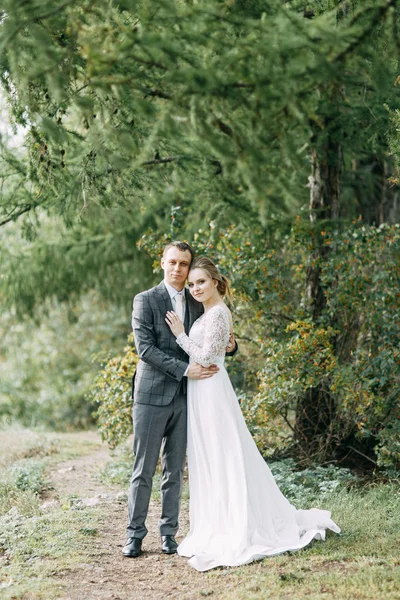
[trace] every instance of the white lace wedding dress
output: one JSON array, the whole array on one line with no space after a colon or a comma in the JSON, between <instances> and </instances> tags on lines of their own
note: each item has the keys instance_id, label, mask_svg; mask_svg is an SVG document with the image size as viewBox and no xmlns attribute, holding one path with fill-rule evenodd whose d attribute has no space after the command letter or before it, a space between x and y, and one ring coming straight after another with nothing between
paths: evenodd
<instances>
[{"instance_id":1,"label":"white lace wedding dress","mask_svg":"<svg viewBox=\"0 0 400 600\"><path fill-rule=\"evenodd\" d=\"M340 533L340 528L330 519L330 512L313 508L309 510L297 510L281 493L268 466L260 454L247 428L236 396L224 366L225 349L228 343L229 329L229 317L223 306L217 304L203 315L191 326L190 337L181 333L177 338L177 342L194 361L205 366L216 362L219 366L219 373L205 380L188 380L188 455L190 502L190 531L178 548L179 555L191 557L188 563L200 572L219 566L237 566L268 556L302 548L315 539L325 540L325 529Z\"/></svg>"}]
</instances>

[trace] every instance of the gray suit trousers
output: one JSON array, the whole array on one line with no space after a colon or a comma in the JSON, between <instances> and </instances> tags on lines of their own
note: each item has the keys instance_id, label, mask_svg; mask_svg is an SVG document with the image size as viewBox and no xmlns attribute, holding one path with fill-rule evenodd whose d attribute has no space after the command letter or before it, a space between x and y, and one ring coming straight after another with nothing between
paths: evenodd
<instances>
[{"instance_id":1,"label":"gray suit trousers","mask_svg":"<svg viewBox=\"0 0 400 600\"><path fill-rule=\"evenodd\" d=\"M129 523L127 529L127 536L143 539L147 533L147 529L145 525L151 493L153 478L161 449L162 479L161 487L162 501L162 513L159 523L160 535L175 535L178 529L178 521L183 475L186 453L187 425L187 406L186 395L182 390L183 385L180 385L176 394L169 404L162 406L146 404L135 402L133 408L134 444L135 459L128 498L128 505Z\"/></svg>"}]
</instances>

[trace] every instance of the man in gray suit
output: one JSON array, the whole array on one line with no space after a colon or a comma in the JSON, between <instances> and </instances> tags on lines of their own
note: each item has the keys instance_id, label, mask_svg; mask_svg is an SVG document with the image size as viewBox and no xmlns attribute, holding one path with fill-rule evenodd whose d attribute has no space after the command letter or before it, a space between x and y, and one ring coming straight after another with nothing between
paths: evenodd
<instances>
[{"instance_id":1,"label":"man in gray suit","mask_svg":"<svg viewBox=\"0 0 400 600\"><path fill-rule=\"evenodd\" d=\"M150 498L153 478L161 448L162 474L161 492L162 496L162 511L159 525L163 554L176 553L177 543L174 537L178 529L178 520L186 450L187 428L187 405L186 398L187 378L201 379L213 376L218 370L216 364L206 368L194 363L189 364L188 356L178 345L165 320L167 311L175 310L183 320L187 334L193 323L203 312L202 304L195 301L184 287L193 257L193 249L185 242L172 242L165 247L161 263L164 273L164 281L157 286L137 295L134 300L132 320L136 348L140 359L134 378L134 400L133 415L135 459L128 500L129 522L127 530L128 539L123 551L124 556L137 558L141 553L142 540L148 532L145 524ZM233 344L233 354L237 344Z\"/></svg>"}]
</instances>

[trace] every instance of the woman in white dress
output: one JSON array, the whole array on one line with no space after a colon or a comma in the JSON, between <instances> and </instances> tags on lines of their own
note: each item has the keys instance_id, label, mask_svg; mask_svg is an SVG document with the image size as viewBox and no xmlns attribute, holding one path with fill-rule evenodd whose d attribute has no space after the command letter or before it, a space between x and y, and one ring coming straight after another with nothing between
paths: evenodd
<instances>
[{"instance_id":1,"label":"woman in white dress","mask_svg":"<svg viewBox=\"0 0 400 600\"><path fill-rule=\"evenodd\" d=\"M231 314L223 299L229 292L229 282L221 275L212 261L206 257L194 259L188 278L189 289L194 298L203 303L204 313L192 326L189 338L184 332L183 324L174 312L167 312L166 320L178 343L193 361L205 366L215 363L220 367L217 374L205 380L188 379L188 457L190 504L190 531L178 548L179 555L190 557L189 564L202 572L220 566L237 566L268 556L303 548L314 539L324 540L326 529L339 533L340 529L331 519L330 512L313 508L309 510L297 510L281 493L268 466L260 454L247 428L236 396L224 366L225 351L232 328Z\"/></svg>"}]
</instances>

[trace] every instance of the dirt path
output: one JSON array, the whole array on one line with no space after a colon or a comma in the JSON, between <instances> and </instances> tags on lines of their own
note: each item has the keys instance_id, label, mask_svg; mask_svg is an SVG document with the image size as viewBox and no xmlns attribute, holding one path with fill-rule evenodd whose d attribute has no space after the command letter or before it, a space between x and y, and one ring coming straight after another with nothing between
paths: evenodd
<instances>
[{"instance_id":1,"label":"dirt path","mask_svg":"<svg viewBox=\"0 0 400 600\"><path fill-rule=\"evenodd\" d=\"M54 490L53 498L47 502L56 502L58 498L75 495L79 498L83 506L93 507L98 517L98 534L88 540L85 560L72 572L65 573L61 580L68 591L57 597L61 600L89 600L93 599L134 600L153 600L175 598L186 600L210 596L214 599L219 597L218 589L235 586L234 581L228 582L227 571L214 571L212 575L198 573L187 565L186 559L176 556L161 555L157 524L159 516L159 502L151 501L147 523L149 533L143 543L144 554L135 560L123 557L121 552L125 539L125 530L127 518L127 500L120 498L121 488L102 484L97 477L100 470L110 459L107 447L99 442L92 452L86 456L58 464L51 474ZM188 505L183 501L180 520L182 533L186 532L188 527ZM94 442L94 434L83 432L82 436Z\"/></svg>"},{"instance_id":2,"label":"dirt path","mask_svg":"<svg viewBox=\"0 0 400 600\"><path fill-rule=\"evenodd\" d=\"M0 597L4 593L9 600L200 600L206 596L216 600L377 600L397 600L399 592L396 588L398 561L393 552L396 529L394 519L386 531L388 519L387 508L379 507L374 492L366 503L367 493L358 498L351 494L344 500L338 495L337 512L345 534L340 538L329 536L326 544L317 543L302 552L284 554L238 568L216 569L201 574L189 567L185 558L161 555L158 531L160 501L151 501L147 524L149 533L144 542L144 554L135 560L122 557L127 517L127 501L126 490L102 483L97 475L110 459L107 448L95 433L67 434L36 443L35 434L22 436L14 432L2 445L10 456L7 463L41 455L43 448L45 460L52 455L50 443L59 444L61 455L80 457L56 464L50 473L53 488L46 498L41 497L41 511L25 520L14 509L7 526L15 538L6 544L2 554L3 572L0 581ZM188 529L188 507L185 499L182 503L179 541ZM55 465L56 454L47 464ZM380 538L380 531L385 531L385 537ZM20 447L23 441L27 451ZM364 510L369 515L365 521Z\"/></svg>"}]
</instances>

